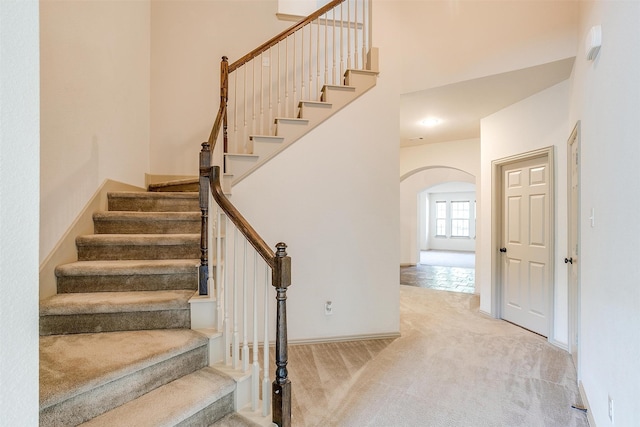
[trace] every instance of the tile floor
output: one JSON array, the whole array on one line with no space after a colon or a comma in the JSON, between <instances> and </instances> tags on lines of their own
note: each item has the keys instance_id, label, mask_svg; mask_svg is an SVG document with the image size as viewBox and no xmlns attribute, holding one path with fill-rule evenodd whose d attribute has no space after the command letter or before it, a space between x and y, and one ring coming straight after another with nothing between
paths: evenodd
<instances>
[{"instance_id":1,"label":"tile floor","mask_svg":"<svg viewBox=\"0 0 640 427\"><path fill-rule=\"evenodd\" d=\"M411 267L401 267L400 276L400 284L406 285L441 290L466 293L475 293L475 268L428 265L418 264L417 266Z\"/></svg>"}]
</instances>

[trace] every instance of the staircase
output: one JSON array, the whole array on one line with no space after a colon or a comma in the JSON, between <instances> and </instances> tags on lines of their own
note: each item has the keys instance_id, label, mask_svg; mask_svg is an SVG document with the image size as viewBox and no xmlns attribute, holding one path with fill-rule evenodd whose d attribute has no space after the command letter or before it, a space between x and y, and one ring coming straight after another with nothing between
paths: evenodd
<instances>
[{"instance_id":1,"label":"staircase","mask_svg":"<svg viewBox=\"0 0 640 427\"><path fill-rule=\"evenodd\" d=\"M58 294L42 301L40 311L40 426L93 426L256 425L234 412L236 381L210 366L211 337L190 328L192 315L189 301L197 290L200 249L200 219L198 192L127 192L108 194L108 211L94 213L95 234L77 237L78 261L56 268Z\"/></svg>"},{"instance_id":2,"label":"staircase","mask_svg":"<svg viewBox=\"0 0 640 427\"><path fill-rule=\"evenodd\" d=\"M367 0L335 0L229 66L225 57L221 65L221 104L209 140L201 145L199 178L151 185L148 192L108 193L108 211L94 213L94 234L76 237L78 261L56 267L57 294L40 302L40 426L233 426L270 425L291 426L291 383L287 376L286 290L291 284L291 262L284 243L277 243L275 252L231 204L225 193L289 146L377 84L377 51L370 45L371 2ZM258 299L264 301L262 325L259 338ZM235 412L250 405L250 419ZM275 361L269 361L269 347L275 341ZM224 192L219 168L214 164L224 164ZM247 246L253 252L253 264L247 261ZM275 334L268 327L275 313ZM278 74L263 71L271 63ZM269 377L269 367L275 368L274 382ZM254 303L249 324L249 299ZM209 234L216 249L208 249ZM209 208L210 193L216 203ZM253 291L246 278L253 277ZM265 277L258 287L257 275ZM259 346L264 357L259 363Z\"/></svg>"}]
</instances>

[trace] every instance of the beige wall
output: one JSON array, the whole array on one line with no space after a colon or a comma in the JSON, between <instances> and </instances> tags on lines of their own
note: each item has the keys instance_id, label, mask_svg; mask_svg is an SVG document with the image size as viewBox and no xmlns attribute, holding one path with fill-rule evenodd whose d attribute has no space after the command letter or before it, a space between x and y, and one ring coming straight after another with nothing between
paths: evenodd
<instances>
[{"instance_id":1,"label":"beige wall","mask_svg":"<svg viewBox=\"0 0 640 427\"><path fill-rule=\"evenodd\" d=\"M453 1L393 1L394 6L387 16L389 24L396 27L394 35L402 62L402 94L546 63L574 56L578 42L576 30L578 1L521 0L517 1L492 0L486 1L465 0Z\"/></svg>"},{"instance_id":2,"label":"beige wall","mask_svg":"<svg viewBox=\"0 0 640 427\"><path fill-rule=\"evenodd\" d=\"M276 19L277 0L227 1L151 1L151 92L150 115L151 125L150 172L156 174L173 174L196 175L198 171L198 153L202 142L208 139L219 105L219 81L221 56L226 55L232 63L293 23Z\"/></svg>"},{"instance_id":3,"label":"beige wall","mask_svg":"<svg viewBox=\"0 0 640 427\"><path fill-rule=\"evenodd\" d=\"M135 185L144 185L144 173L149 171L149 70L150 14L149 1L71 1L43 0L40 4L41 72L41 191L40 262L44 260L104 180L111 179Z\"/></svg>"}]
</instances>

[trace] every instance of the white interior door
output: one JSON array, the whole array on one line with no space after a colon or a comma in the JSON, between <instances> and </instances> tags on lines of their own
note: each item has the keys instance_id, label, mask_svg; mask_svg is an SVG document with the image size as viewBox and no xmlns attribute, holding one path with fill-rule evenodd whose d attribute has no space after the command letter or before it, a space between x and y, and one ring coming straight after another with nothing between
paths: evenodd
<instances>
[{"instance_id":1,"label":"white interior door","mask_svg":"<svg viewBox=\"0 0 640 427\"><path fill-rule=\"evenodd\" d=\"M548 333L549 324L551 275L550 260L550 227L550 174L548 156L524 160L503 166L502 182L503 188L502 210L503 214L502 245L501 249L503 262L502 275L502 318L546 337Z\"/></svg>"},{"instance_id":2,"label":"white interior door","mask_svg":"<svg viewBox=\"0 0 640 427\"><path fill-rule=\"evenodd\" d=\"M579 218L579 145L577 126L568 142L569 145L568 150L569 154L568 159L568 214L567 239L568 245L567 256L565 259L568 269L569 327L569 349L572 355L575 366L578 368L579 314L579 286L578 273L579 251L579 236L578 232Z\"/></svg>"}]
</instances>

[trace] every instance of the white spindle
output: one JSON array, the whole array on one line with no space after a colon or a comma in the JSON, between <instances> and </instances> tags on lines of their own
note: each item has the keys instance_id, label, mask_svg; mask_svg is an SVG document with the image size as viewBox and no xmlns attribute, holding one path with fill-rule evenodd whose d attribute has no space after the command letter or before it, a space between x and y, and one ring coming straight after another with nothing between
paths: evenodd
<instances>
[{"instance_id":1,"label":"white spindle","mask_svg":"<svg viewBox=\"0 0 640 427\"><path fill-rule=\"evenodd\" d=\"M344 2L340 4L340 77L341 75L340 80L342 80L342 76L344 75L344 29L343 8Z\"/></svg>"},{"instance_id":2,"label":"white spindle","mask_svg":"<svg viewBox=\"0 0 640 427\"><path fill-rule=\"evenodd\" d=\"M313 23L310 23L309 26L309 86L308 84L309 95L308 99L313 100L312 96L313 76L313 71L312 67L313 59L312 61L313 55L312 40L313 26L312 28Z\"/></svg>"},{"instance_id":3,"label":"white spindle","mask_svg":"<svg viewBox=\"0 0 640 427\"><path fill-rule=\"evenodd\" d=\"M332 15L333 20L332 25L332 79L331 83L335 85L337 80L336 71L336 12L335 7L332 11L333 17Z\"/></svg>"},{"instance_id":4,"label":"white spindle","mask_svg":"<svg viewBox=\"0 0 640 427\"><path fill-rule=\"evenodd\" d=\"M244 239L243 251L242 272L243 270L242 291L242 326L243 344L241 356L242 358L242 371L245 372L248 370L249 356L248 333L248 317L247 300L248 296L247 289L247 247L248 241Z\"/></svg>"},{"instance_id":5,"label":"white spindle","mask_svg":"<svg viewBox=\"0 0 640 427\"><path fill-rule=\"evenodd\" d=\"M251 102L252 116L251 131L251 135L255 135L256 131L256 67L257 59L251 60L252 68L252 89ZM249 140L247 139L247 145ZM253 149L250 151L253 152Z\"/></svg>"},{"instance_id":6,"label":"white spindle","mask_svg":"<svg viewBox=\"0 0 640 427\"><path fill-rule=\"evenodd\" d=\"M269 337L268 332L269 318L268 314L269 298L268 298L271 287L269 271L269 267L265 263L264 297L263 332L263 369L262 392L263 408L262 415L267 416L269 412L271 404L270 403L270 392L269 361Z\"/></svg>"},{"instance_id":7,"label":"white spindle","mask_svg":"<svg viewBox=\"0 0 640 427\"><path fill-rule=\"evenodd\" d=\"M352 24L351 19L351 9L350 2L351 1L347 0L347 69L351 69L351 57L352 53L351 48L351 28Z\"/></svg>"},{"instance_id":8,"label":"white spindle","mask_svg":"<svg viewBox=\"0 0 640 427\"><path fill-rule=\"evenodd\" d=\"M261 53L260 56L259 67L260 65L260 97L259 95L260 101L260 119L258 129L258 133L262 135L263 134L264 114L264 83L263 79L264 71L264 53Z\"/></svg>"},{"instance_id":9,"label":"white spindle","mask_svg":"<svg viewBox=\"0 0 640 427\"><path fill-rule=\"evenodd\" d=\"M293 99L292 108L294 116L296 112L297 92L297 52L296 33L292 34L293 40L293 57L292 61L293 75L293 94L292 101Z\"/></svg>"},{"instance_id":10,"label":"white spindle","mask_svg":"<svg viewBox=\"0 0 640 427\"><path fill-rule=\"evenodd\" d=\"M228 249L230 240L230 221L225 220L225 249L224 258L226 266L225 271L225 284L226 284L223 303L224 305L224 321L223 325L224 345L224 359L225 365L230 364L230 355L231 339L229 313L230 313L229 298L230 287L233 287L234 279L233 269L234 269Z\"/></svg>"},{"instance_id":11,"label":"white spindle","mask_svg":"<svg viewBox=\"0 0 640 427\"><path fill-rule=\"evenodd\" d=\"M300 95L301 99L305 97L306 93L305 76L305 67L304 62L305 64L304 45L304 33L305 27L300 29L301 37L301 51L300 55L301 61L301 70L300 74L301 90Z\"/></svg>"},{"instance_id":12,"label":"white spindle","mask_svg":"<svg viewBox=\"0 0 640 427\"><path fill-rule=\"evenodd\" d=\"M359 55L358 40L358 0L355 0L354 15L354 53L355 61L354 65L355 69L358 69L359 64L358 59Z\"/></svg>"},{"instance_id":13,"label":"white spindle","mask_svg":"<svg viewBox=\"0 0 640 427\"><path fill-rule=\"evenodd\" d=\"M273 61L272 54L272 49L269 49L269 77L268 81L269 87L269 93L268 97L269 105L269 112L267 120L268 126L269 135L273 134L272 129L273 112L272 99L272 94L273 90L271 86L273 81L272 65Z\"/></svg>"},{"instance_id":14,"label":"white spindle","mask_svg":"<svg viewBox=\"0 0 640 427\"><path fill-rule=\"evenodd\" d=\"M238 229L234 227L234 235L233 256L234 260L233 264L234 270L232 314L233 318L232 354L232 366L234 369L238 369L239 361L239 342L238 319L238 287L235 279L237 272L236 264L237 253Z\"/></svg>"},{"instance_id":15,"label":"white spindle","mask_svg":"<svg viewBox=\"0 0 640 427\"><path fill-rule=\"evenodd\" d=\"M324 48L323 46L324 52L324 64L325 68L324 73L324 82L325 84L329 82L328 72L329 72L328 49L328 37L327 14L325 14L324 17ZM319 97L319 92L318 95Z\"/></svg>"},{"instance_id":16,"label":"white spindle","mask_svg":"<svg viewBox=\"0 0 640 427\"><path fill-rule=\"evenodd\" d=\"M248 138L247 121L247 104L248 100L247 93L247 65L243 66L244 78L244 86L243 91L245 99L243 103L243 124L242 147L242 153L247 153L247 142Z\"/></svg>"},{"instance_id":17,"label":"white spindle","mask_svg":"<svg viewBox=\"0 0 640 427\"><path fill-rule=\"evenodd\" d=\"M257 252L254 250L253 265L253 270L254 274L253 279L253 351L252 378L252 409L253 411L257 410L259 397L260 369L259 363L258 336L258 287L257 289L258 275Z\"/></svg>"},{"instance_id":18,"label":"white spindle","mask_svg":"<svg viewBox=\"0 0 640 427\"><path fill-rule=\"evenodd\" d=\"M223 279L222 246L221 247L222 237L222 219L223 221L222 210L214 204L210 204L210 206L216 206L216 265L216 301L217 325L222 326L223 324L223 305L222 307L223 289L224 286Z\"/></svg>"},{"instance_id":19,"label":"white spindle","mask_svg":"<svg viewBox=\"0 0 640 427\"><path fill-rule=\"evenodd\" d=\"M281 115L281 64L280 49L281 43L278 43L278 48L277 55L278 59L277 76L277 108L276 115Z\"/></svg>"},{"instance_id":20,"label":"white spindle","mask_svg":"<svg viewBox=\"0 0 640 427\"><path fill-rule=\"evenodd\" d=\"M366 2L367 1L363 0L362 7L362 69L366 69L366 65L367 63L366 59L367 51L367 44L366 33L367 35L366 26L367 28L366 21Z\"/></svg>"},{"instance_id":21,"label":"white spindle","mask_svg":"<svg viewBox=\"0 0 640 427\"><path fill-rule=\"evenodd\" d=\"M288 36L285 41L285 99L284 101L285 105L284 116L288 118L289 96L289 52L288 48L289 42Z\"/></svg>"},{"instance_id":22,"label":"white spindle","mask_svg":"<svg viewBox=\"0 0 640 427\"><path fill-rule=\"evenodd\" d=\"M316 100L320 99L319 98L320 90L320 77L321 73L320 66L320 21L316 20L317 29L316 38Z\"/></svg>"}]
</instances>

